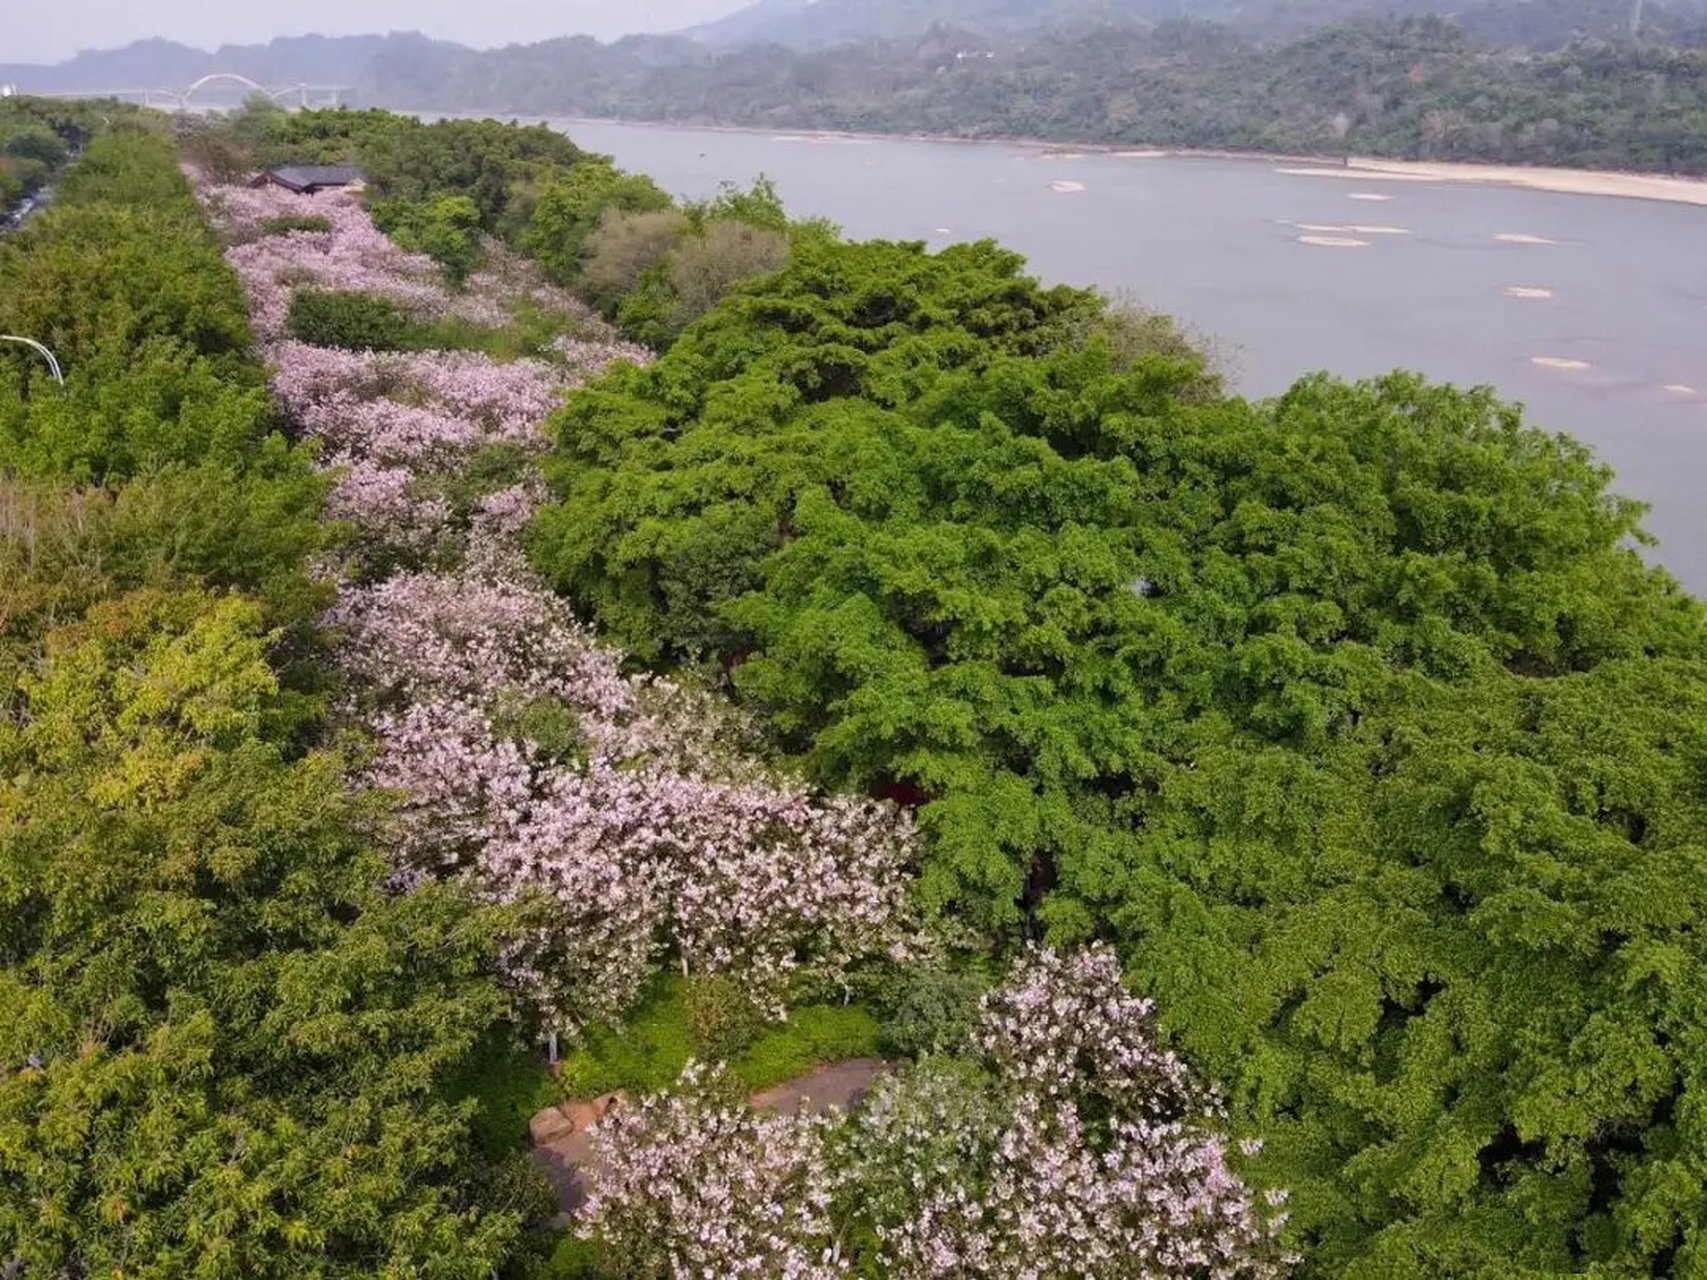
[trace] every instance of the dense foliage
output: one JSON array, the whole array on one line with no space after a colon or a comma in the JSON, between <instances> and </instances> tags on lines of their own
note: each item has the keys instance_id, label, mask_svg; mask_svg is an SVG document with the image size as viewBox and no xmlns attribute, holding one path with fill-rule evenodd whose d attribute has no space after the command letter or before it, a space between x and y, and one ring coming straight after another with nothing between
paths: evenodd
<instances>
[{"instance_id":1,"label":"dense foliage","mask_svg":"<svg viewBox=\"0 0 1707 1280\"><path fill-rule=\"evenodd\" d=\"M0 229L4 229L21 201L40 192L59 173L69 158L85 144L102 113L91 104L14 95L0 99ZM104 104L122 117L130 110L113 104Z\"/></svg>"},{"instance_id":2,"label":"dense foliage","mask_svg":"<svg viewBox=\"0 0 1707 1280\"><path fill-rule=\"evenodd\" d=\"M617 371L559 414L558 503L536 525L538 563L636 651L658 660L720 659L742 698L819 779L917 804L930 901L1003 937L1025 928L1115 942L1168 1028L1269 1143L1257 1173L1295 1190L1295 1236L1323 1271L1366 1275L1687 1271L1703 1248L1701 978L1698 711L1707 680L1701 611L1629 547L1640 509L1606 494L1607 475L1579 446L1536 430L1488 394L1430 386L1402 374L1355 386L1315 377L1264 405L1223 398L1178 349L1123 354L1090 296L1038 287L998 250L880 245L816 247L719 306L649 368Z\"/></svg>"},{"instance_id":3,"label":"dense foliage","mask_svg":"<svg viewBox=\"0 0 1707 1280\"><path fill-rule=\"evenodd\" d=\"M539 1213L537 1191L511 1156L480 1151L454 1082L506 1011L493 975L498 919L449 885L402 897L384 892L385 860L370 838L382 808L351 784L351 760L325 740L325 676L311 626L324 596L307 575L308 556L326 543L318 518L322 487L303 456L274 433L239 287L202 222L164 138L116 128L93 139L51 208L0 248L0 321L50 338L68 364L65 390L9 356L0 387L0 811L0 1259L27 1275L357 1276L396 1271L482 1278L514 1251L522 1223Z\"/></svg>"},{"instance_id":4,"label":"dense foliage","mask_svg":"<svg viewBox=\"0 0 1707 1280\"><path fill-rule=\"evenodd\" d=\"M128 130L99 136L63 184L58 204L0 247L4 326L47 337L66 362L63 390L31 352L7 348L0 393L0 920L0 1265L28 1274L362 1275L385 1271L483 1276L516 1252L520 1226L545 1208L507 1150L476 1143L477 1106L462 1094L508 1004L495 981L497 919L454 887L425 884L405 898L381 888L392 867L371 840L389 819L383 807L351 785L345 753L327 747L326 672L314 625L327 593L306 568L331 540L317 519L325 483L274 426L241 291L198 215L165 139ZM263 228L317 258L335 228L291 212L292 226ZM380 275L371 227L326 269ZM524 399L515 430L531 428L551 400ZM439 385L467 397L454 355ZM264 292L258 317L268 340L277 316ZM399 254L418 292L429 273Z\"/></svg>"},{"instance_id":5,"label":"dense foliage","mask_svg":"<svg viewBox=\"0 0 1707 1280\"><path fill-rule=\"evenodd\" d=\"M727 186L712 198L681 207L649 178L621 171L608 158L582 153L565 137L542 127L503 126L494 121L443 120L428 124L382 111L330 110L288 113L257 99L226 121L194 125L184 144L209 177L225 181L226 151L238 148L250 163L359 161L368 177L372 223L397 246L436 261L457 291L479 293L482 276L503 275L503 245L533 260L553 283L574 288L628 336L651 345L666 345L740 283L781 267L795 242L831 238L835 229L820 220L791 220L770 183L762 178L746 189ZM428 317L446 311L437 282L370 278L357 261L323 283L344 296L304 295L294 302L293 332L309 343L379 349L463 345L442 329L424 333L380 298L353 296L376 292ZM347 215L339 226L244 220L244 238L287 236L293 231L338 231L332 247L350 245L363 252L357 226ZM289 244L256 247L283 262L297 253Z\"/></svg>"}]
</instances>

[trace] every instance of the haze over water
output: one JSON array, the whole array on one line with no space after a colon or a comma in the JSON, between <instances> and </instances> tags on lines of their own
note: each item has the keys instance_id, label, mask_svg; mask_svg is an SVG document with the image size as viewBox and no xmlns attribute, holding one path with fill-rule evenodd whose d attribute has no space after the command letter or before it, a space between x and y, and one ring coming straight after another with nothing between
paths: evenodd
<instances>
[{"instance_id":1,"label":"haze over water","mask_svg":"<svg viewBox=\"0 0 1707 1280\"><path fill-rule=\"evenodd\" d=\"M557 123L582 143L690 198L708 195L722 182L771 175L792 213L831 217L852 236L951 241L991 237L1024 253L1043 278L1134 293L1146 304L1175 314L1226 351L1236 386L1250 395L1274 394L1311 369L1358 377L1404 367L1459 384L1490 384L1527 406L1532 423L1583 439L1617 472L1616 489L1653 505L1645 526L1660 539L1658 558L1698 595L1707 591L1707 207L1459 184L1389 181L1375 174L1298 176L1282 162L1185 157L1053 156L1019 145L835 139L601 123ZM1300 236L1365 242L1353 247L1299 243ZM1507 296L1506 289L1545 291L1552 296Z\"/></svg>"}]
</instances>

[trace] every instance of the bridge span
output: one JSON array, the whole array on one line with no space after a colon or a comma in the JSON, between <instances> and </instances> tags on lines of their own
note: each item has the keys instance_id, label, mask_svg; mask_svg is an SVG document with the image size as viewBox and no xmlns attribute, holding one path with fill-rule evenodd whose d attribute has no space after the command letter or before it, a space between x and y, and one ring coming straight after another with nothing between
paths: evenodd
<instances>
[{"instance_id":1,"label":"bridge span","mask_svg":"<svg viewBox=\"0 0 1707 1280\"><path fill-rule=\"evenodd\" d=\"M196 94L216 86L230 86L265 95L286 107L339 106L347 86L327 84L296 83L269 87L241 74L229 72L212 72L181 88L138 87L96 88L73 91L53 91L31 95L58 98L109 98L140 102L146 106L161 106L183 112L192 108Z\"/></svg>"}]
</instances>

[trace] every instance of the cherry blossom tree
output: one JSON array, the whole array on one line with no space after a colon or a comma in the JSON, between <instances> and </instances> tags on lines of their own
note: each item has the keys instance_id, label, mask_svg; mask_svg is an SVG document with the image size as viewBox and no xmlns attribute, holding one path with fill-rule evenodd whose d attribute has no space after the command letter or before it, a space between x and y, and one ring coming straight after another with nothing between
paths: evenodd
<instances>
[{"instance_id":1,"label":"cherry blossom tree","mask_svg":"<svg viewBox=\"0 0 1707 1280\"><path fill-rule=\"evenodd\" d=\"M836 982L865 959L907 954L913 831L898 809L864 800L821 797L742 751L754 738L723 703L675 682L626 674L622 654L599 643L526 568L519 541L543 491L533 463L545 448L538 426L569 390L616 360L645 361L646 351L610 339L580 304L544 284L530 265L492 245L466 291L451 293L435 264L388 241L350 194L302 198L280 191L208 187L200 191L232 241L229 256L249 290L279 406L302 434L318 442L333 480L326 514L354 528L328 621L351 686L346 710L375 743L366 781L398 798L389 831L396 889L452 877L517 910L505 957L516 990L554 1032L620 1017L665 958L690 971L735 971L778 1014L795 974ZM546 358L503 362L462 350L383 353L322 349L283 337L290 298L300 288L361 290L390 298L423 319L452 315L499 323L519 299L581 317L591 339L559 339ZM509 462L492 486L466 497L475 460L497 451ZM278 219L314 213L329 229L267 234Z\"/></svg>"},{"instance_id":2,"label":"cherry blossom tree","mask_svg":"<svg viewBox=\"0 0 1707 1280\"><path fill-rule=\"evenodd\" d=\"M1004 984L985 998L971 1062L928 1061L881 1080L857 1123L847 1177L858 1190L857 1205L882 1241L885 1275L911 1280L992 1275L1023 1277L1269 1277L1283 1274L1290 1262L1276 1242L1284 1196L1257 1196L1232 1171L1227 1142L1212 1131L1217 1109L1180 1060L1158 1044L1150 1002L1132 997L1122 985L1118 958L1105 947L1070 953L1034 949Z\"/></svg>"},{"instance_id":3,"label":"cherry blossom tree","mask_svg":"<svg viewBox=\"0 0 1707 1280\"><path fill-rule=\"evenodd\" d=\"M746 1107L720 1072L690 1063L675 1092L646 1098L631 1110L617 1109L594 1130L596 1181L581 1215L581 1231L602 1241L612 1256L634 1274L774 1280L828 1280L853 1274L837 1242L831 1211L836 1189L824 1135L832 1122L828 1117L767 1115Z\"/></svg>"},{"instance_id":4,"label":"cherry blossom tree","mask_svg":"<svg viewBox=\"0 0 1707 1280\"><path fill-rule=\"evenodd\" d=\"M1034 950L983 1003L975 1048L966 1058L930 1058L881 1079L859 1115L832 1124L817 1116L761 1116L707 1088L704 1070L692 1067L677 1091L610 1118L595 1132L600 1164L582 1233L605 1243L618 1259L642 1258L677 1275L754 1273L703 1269L731 1265L741 1249L803 1267L844 1267L854 1261L895 1280L967 1280L995 1275L1030 1280L1124 1280L1133 1276L1260 1280L1284 1275L1294 1261L1278 1244L1284 1195L1258 1195L1235 1174L1226 1141L1215 1132L1216 1109L1181 1061L1158 1044L1149 1003L1126 993L1113 952L1094 948L1073 953Z\"/></svg>"}]
</instances>

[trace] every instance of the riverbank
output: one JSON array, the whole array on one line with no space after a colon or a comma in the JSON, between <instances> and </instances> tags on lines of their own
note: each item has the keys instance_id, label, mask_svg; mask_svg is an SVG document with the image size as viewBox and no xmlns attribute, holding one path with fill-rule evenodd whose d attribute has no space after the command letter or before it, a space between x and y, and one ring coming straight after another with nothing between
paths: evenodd
<instances>
[{"instance_id":1,"label":"riverbank","mask_svg":"<svg viewBox=\"0 0 1707 1280\"><path fill-rule=\"evenodd\" d=\"M590 117L540 117L541 122L565 129L580 125L620 125L640 128L681 129L827 142L903 141L963 145L998 145L1032 149L1041 156L1067 159L1080 154L1139 160L1169 158L1230 159L1260 161L1282 166L1290 174L1384 181L1469 183L1523 188L1554 193L1665 201L1707 207L1707 179L1653 173L1458 162L1397 160L1373 157L1345 157L1232 149L1158 148L1100 143L1080 143L1024 137L968 137L948 134L786 129L736 125Z\"/></svg>"},{"instance_id":2,"label":"riverbank","mask_svg":"<svg viewBox=\"0 0 1707 1280\"><path fill-rule=\"evenodd\" d=\"M1344 166L1287 170L1365 179L1483 184L1523 188L1556 193L1653 200L1707 206L1707 180L1666 175L1611 171L1437 162L1415 162L1354 158Z\"/></svg>"}]
</instances>

